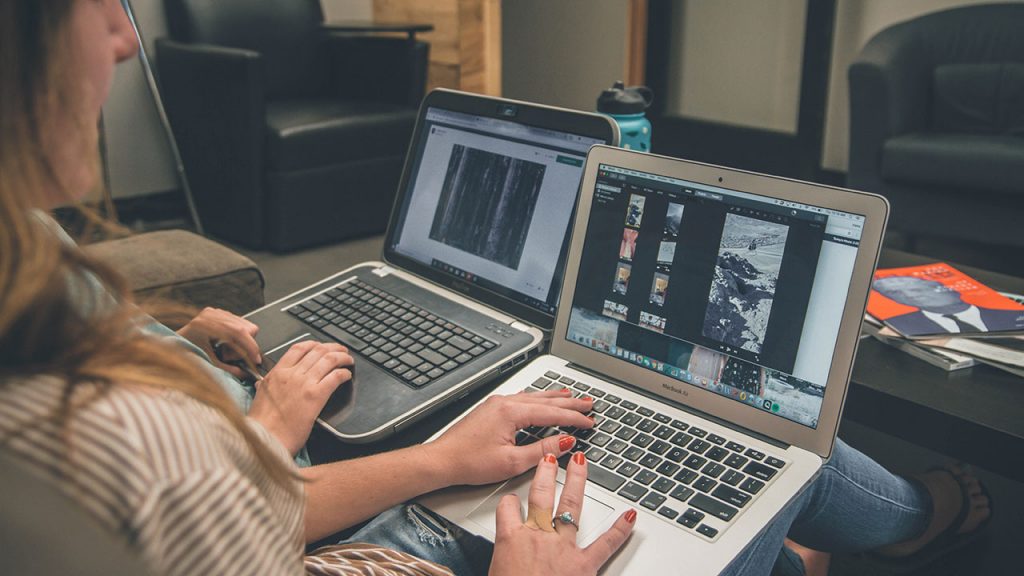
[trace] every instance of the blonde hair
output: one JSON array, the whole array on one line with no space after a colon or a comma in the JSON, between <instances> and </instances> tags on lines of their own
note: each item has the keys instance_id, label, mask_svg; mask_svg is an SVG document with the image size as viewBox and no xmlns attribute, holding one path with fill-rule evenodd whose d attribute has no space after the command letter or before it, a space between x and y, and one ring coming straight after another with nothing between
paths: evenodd
<instances>
[{"instance_id":1,"label":"blonde hair","mask_svg":"<svg viewBox=\"0 0 1024 576\"><path fill-rule=\"evenodd\" d=\"M70 18L75 2L96 0L5 0L0 3L0 387L42 376L55 376L67 383L61 407L51 418L65 425L79 406L71 404L77 390L93 389L87 401L95 400L113 386L139 386L180 392L217 410L240 433L272 480L288 488L296 487L290 468L254 433L235 404L192 355L171 344L144 335L136 328L141 315L125 282L116 272L67 244L30 215L39 198L51 190L61 190L60 180L43 143L46 124L58 111L77 101L79 87L70 81L69 50ZM96 118L76 118L82 158L97 163ZM91 295L97 302L82 304L82 280L92 275L114 299L113 305L102 292Z\"/></svg>"}]
</instances>

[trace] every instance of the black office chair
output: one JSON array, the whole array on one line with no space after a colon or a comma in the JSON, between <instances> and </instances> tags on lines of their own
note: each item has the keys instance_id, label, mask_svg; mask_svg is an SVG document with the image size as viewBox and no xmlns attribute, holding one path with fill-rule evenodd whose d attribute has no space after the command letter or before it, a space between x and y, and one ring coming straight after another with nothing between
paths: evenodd
<instances>
[{"instance_id":1,"label":"black office chair","mask_svg":"<svg viewBox=\"0 0 1024 576\"><path fill-rule=\"evenodd\" d=\"M157 63L163 95L203 223L212 234L247 247L288 250L384 230L418 107L425 90L428 44L400 38L334 35L322 28L323 14L318 0L165 0L170 39L157 40Z\"/></svg>"},{"instance_id":2,"label":"black office chair","mask_svg":"<svg viewBox=\"0 0 1024 576\"><path fill-rule=\"evenodd\" d=\"M936 239L947 246L976 245L975 255L983 258L986 250L1001 248L1016 260L999 259L1008 268L1018 268L1023 261L1024 236L1020 232L1024 216L1024 33L1024 4L995 4L963 7L930 14L887 28L869 41L849 69L850 123L849 187L885 194L892 204L890 227L915 242Z\"/></svg>"}]
</instances>

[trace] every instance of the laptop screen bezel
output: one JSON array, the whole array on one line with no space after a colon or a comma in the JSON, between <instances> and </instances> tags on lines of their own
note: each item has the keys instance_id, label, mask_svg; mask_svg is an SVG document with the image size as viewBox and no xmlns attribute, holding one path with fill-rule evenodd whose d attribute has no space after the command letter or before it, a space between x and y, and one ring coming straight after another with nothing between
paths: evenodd
<instances>
[{"instance_id":1,"label":"laptop screen bezel","mask_svg":"<svg viewBox=\"0 0 1024 576\"><path fill-rule=\"evenodd\" d=\"M873 273L876 267L889 210L888 201L877 195L648 154L642 154L604 146L596 146L588 153L569 253L569 262L579 262L587 233L598 169L602 164L790 201L866 216L864 228L855 260L817 427L812 428L651 370L566 339L578 275L578 266L569 266L566 271L552 340L551 353L574 364L630 386L649 396L663 398L673 404L698 411L729 423L742 423L744 428L783 443L806 449L826 459L831 455L859 339L861 324ZM682 390L682 394L663 392L669 385Z\"/></svg>"},{"instance_id":2,"label":"laptop screen bezel","mask_svg":"<svg viewBox=\"0 0 1024 576\"><path fill-rule=\"evenodd\" d=\"M429 108L433 108L496 119L513 121L519 124L598 139L615 146L620 138L617 126L608 116L443 89L436 89L428 94L422 102L410 143L388 225L382 257L384 261L461 294L546 331L553 329L555 316L512 298L433 267L396 251L395 247L403 224L402 212L411 192L410 183L417 176L411 172L417 169L415 154L426 126L426 113ZM561 282L567 260L563 254L553 279L556 287ZM569 220L567 230L571 230L575 207ZM579 187L575 191L578 203Z\"/></svg>"}]
</instances>

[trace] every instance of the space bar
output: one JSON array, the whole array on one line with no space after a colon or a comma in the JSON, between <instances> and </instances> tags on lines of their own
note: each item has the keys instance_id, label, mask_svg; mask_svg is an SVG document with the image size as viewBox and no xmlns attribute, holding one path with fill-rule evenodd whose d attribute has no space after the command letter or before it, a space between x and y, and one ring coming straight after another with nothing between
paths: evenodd
<instances>
[{"instance_id":1,"label":"space bar","mask_svg":"<svg viewBox=\"0 0 1024 576\"><path fill-rule=\"evenodd\" d=\"M587 480L594 482L600 486L615 493L619 488L625 482L624 478L597 465L588 467Z\"/></svg>"},{"instance_id":2,"label":"space bar","mask_svg":"<svg viewBox=\"0 0 1024 576\"><path fill-rule=\"evenodd\" d=\"M369 346L366 342L358 338L352 334L334 325L327 325L321 330L340 341L351 349L358 351Z\"/></svg>"}]
</instances>

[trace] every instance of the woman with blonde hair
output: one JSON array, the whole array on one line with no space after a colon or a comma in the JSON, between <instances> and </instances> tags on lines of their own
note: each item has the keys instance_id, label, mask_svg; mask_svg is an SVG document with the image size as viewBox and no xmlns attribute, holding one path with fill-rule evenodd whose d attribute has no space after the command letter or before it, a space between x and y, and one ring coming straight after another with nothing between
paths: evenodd
<instances>
[{"instance_id":1,"label":"woman with blonde hair","mask_svg":"<svg viewBox=\"0 0 1024 576\"><path fill-rule=\"evenodd\" d=\"M526 446L515 446L515 431L529 425L591 427L592 400L557 391L491 398L435 442L384 454L299 469L292 461L302 450L317 415L332 392L351 378L352 358L341 345L304 343L291 347L251 398L209 353L214 342L229 342L237 353L259 362L252 324L226 313L206 309L176 334L156 323L137 308L123 280L112 270L84 255L45 212L58 206L77 203L98 181L96 120L108 93L114 65L136 53L136 39L118 0L4 0L0 12L0 450L22 463L43 482L56 486L129 547L153 572L173 574L450 574L594 574L624 544L638 515L631 509L592 545L580 549L573 526L551 522L552 509L579 511L588 463L580 451L569 460L562 498L555 507L556 458L572 450L576 439L560 434ZM958 470L931 473L915 483L896 478L841 443L821 479L734 563L733 573L768 573L790 526L824 538L807 540L824 548L869 548L903 540L897 554L918 553L939 536L971 532L988 517L987 502L973 477ZM446 485L497 482L536 467L525 520L514 495L505 497L499 509L496 545L465 534L423 509L400 503ZM840 504L877 524L875 534L818 528L813 518L841 515ZM304 545L373 518L351 541L303 555ZM871 481L878 489L868 497L854 490L836 490L842 479Z\"/></svg>"}]
</instances>

